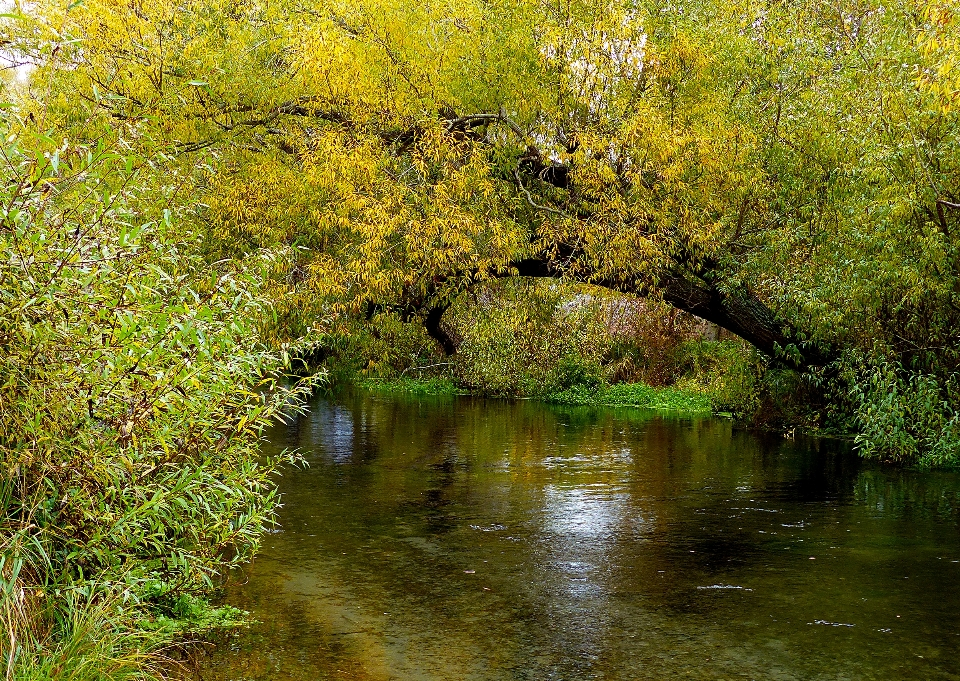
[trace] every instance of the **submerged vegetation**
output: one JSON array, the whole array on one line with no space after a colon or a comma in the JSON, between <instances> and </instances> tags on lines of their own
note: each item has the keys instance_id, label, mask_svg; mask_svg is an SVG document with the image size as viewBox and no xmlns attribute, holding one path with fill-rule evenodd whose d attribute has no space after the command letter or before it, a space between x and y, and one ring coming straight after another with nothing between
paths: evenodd
<instances>
[{"instance_id":1,"label":"submerged vegetation","mask_svg":"<svg viewBox=\"0 0 960 681\"><path fill-rule=\"evenodd\" d=\"M224 570L250 558L277 505L272 478L281 462L258 457L260 430L309 391L324 373L440 393L452 391L734 414L748 424L850 434L864 456L918 466L960 466L960 6L953 0L762 4L725 0L609 3L334 1L314 2L45 0L20 4L0 17L3 60L26 68L3 82L0 112L0 571L2 654L7 678L132 678L146 674L175 635L238 618L205 605Z\"/></svg>"}]
</instances>

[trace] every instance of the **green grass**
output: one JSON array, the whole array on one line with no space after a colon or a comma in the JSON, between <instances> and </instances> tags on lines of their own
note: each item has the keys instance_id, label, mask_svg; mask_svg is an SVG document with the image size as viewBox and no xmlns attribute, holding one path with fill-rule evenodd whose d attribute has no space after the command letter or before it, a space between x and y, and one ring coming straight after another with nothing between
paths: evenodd
<instances>
[{"instance_id":1,"label":"green grass","mask_svg":"<svg viewBox=\"0 0 960 681\"><path fill-rule=\"evenodd\" d=\"M469 394L458 387L452 380L445 378L415 379L404 377L390 379L379 379L361 378L354 382L359 387L376 392L391 393L402 393L424 395L446 395Z\"/></svg>"},{"instance_id":2,"label":"green grass","mask_svg":"<svg viewBox=\"0 0 960 681\"><path fill-rule=\"evenodd\" d=\"M543 401L550 403L604 407L631 407L686 414L707 415L712 414L712 403L709 395L701 392L668 387L658 388L639 383L625 383L609 386L575 386L540 396ZM354 384L364 389L384 393L400 393L422 395L465 395L471 392L458 387L452 380L445 378L417 379L403 377L392 379L357 379Z\"/></svg>"},{"instance_id":3,"label":"green grass","mask_svg":"<svg viewBox=\"0 0 960 681\"><path fill-rule=\"evenodd\" d=\"M687 414L708 415L712 413L712 405L710 396L703 393L667 387L659 388L639 383L623 383L610 386L601 385L596 387L576 386L545 396L545 401L564 404L616 407L632 407Z\"/></svg>"},{"instance_id":4,"label":"green grass","mask_svg":"<svg viewBox=\"0 0 960 681\"><path fill-rule=\"evenodd\" d=\"M165 661L162 650L173 641L169 634L138 629L130 618L129 608L117 597L99 601L78 598L68 599L57 612L38 612L38 603L49 598L32 596L37 591L31 590L28 596L7 593L0 598L0 630L4 633L2 669L3 678L19 681L158 681L164 678L163 669Z\"/></svg>"}]
</instances>

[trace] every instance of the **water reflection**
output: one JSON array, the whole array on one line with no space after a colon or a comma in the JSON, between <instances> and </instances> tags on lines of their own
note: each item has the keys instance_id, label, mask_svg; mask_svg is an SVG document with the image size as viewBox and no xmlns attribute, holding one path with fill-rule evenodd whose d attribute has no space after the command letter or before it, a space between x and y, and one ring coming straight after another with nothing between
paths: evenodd
<instances>
[{"instance_id":1,"label":"water reflection","mask_svg":"<svg viewBox=\"0 0 960 681\"><path fill-rule=\"evenodd\" d=\"M640 412L561 408L532 403L453 399L396 399L360 394L316 401L308 415L271 433L271 447L300 446L311 466L283 477L282 532L267 537L261 555L229 588L227 601L251 610L263 622L201 662L203 679L720 679L959 678L956 654L960 640L960 483L956 475L902 472L865 467L838 443L760 437L736 431L724 420L668 420Z\"/></svg>"}]
</instances>

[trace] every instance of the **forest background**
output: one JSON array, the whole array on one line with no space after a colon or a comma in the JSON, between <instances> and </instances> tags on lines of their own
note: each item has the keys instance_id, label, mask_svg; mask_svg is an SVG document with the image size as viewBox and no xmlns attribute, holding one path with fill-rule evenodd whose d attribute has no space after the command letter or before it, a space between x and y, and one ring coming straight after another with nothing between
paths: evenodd
<instances>
[{"instance_id":1,"label":"forest background","mask_svg":"<svg viewBox=\"0 0 960 681\"><path fill-rule=\"evenodd\" d=\"M141 678L160 671L169 642L239 620L243 613L208 605L211 592L230 566L250 558L277 508L273 479L283 461L263 461L256 452L261 429L325 380L377 381L423 389L723 412L746 424L850 436L864 456L921 467L960 463L960 181L960 5L950 1L744 2L437 1L88 0L15 4L0 20L2 58L29 75L4 81L0 189L0 528L0 644L7 678Z\"/></svg>"}]
</instances>

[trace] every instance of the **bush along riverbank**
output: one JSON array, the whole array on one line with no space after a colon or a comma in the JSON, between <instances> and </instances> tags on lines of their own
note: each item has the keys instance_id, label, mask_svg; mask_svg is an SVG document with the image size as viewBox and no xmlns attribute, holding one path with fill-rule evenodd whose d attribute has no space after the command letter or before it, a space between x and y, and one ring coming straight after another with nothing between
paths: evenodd
<instances>
[{"instance_id":1,"label":"bush along riverbank","mask_svg":"<svg viewBox=\"0 0 960 681\"><path fill-rule=\"evenodd\" d=\"M394 315L382 314L326 339L328 350L321 363L336 383L355 384L370 390L439 395L465 394L505 398L534 399L565 404L653 409L678 414L700 415L717 414L749 422L761 410L766 359L737 339L707 340L698 333L696 319L649 302L640 308L577 294L577 288L497 282L486 289L479 304L467 300L449 308L449 333L459 341L456 353L439 359L436 346L419 323L404 323Z\"/></svg>"},{"instance_id":2,"label":"bush along riverbank","mask_svg":"<svg viewBox=\"0 0 960 681\"><path fill-rule=\"evenodd\" d=\"M0 200L6 209L0 240L0 442L0 672L6 680L45 681L160 678L168 645L213 628L236 625L244 615L231 608L212 608L208 600L225 571L250 559L277 509L274 477L280 465L295 462L293 454L264 460L258 446L263 426L299 405L321 375L292 384L278 380L289 352L268 350L260 339L259 322L266 305L261 293L263 264L207 263L194 253L195 240L181 225L179 211L169 195L133 169L153 162L104 145L70 147L42 137L23 145L13 130L5 129Z\"/></svg>"}]
</instances>

